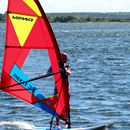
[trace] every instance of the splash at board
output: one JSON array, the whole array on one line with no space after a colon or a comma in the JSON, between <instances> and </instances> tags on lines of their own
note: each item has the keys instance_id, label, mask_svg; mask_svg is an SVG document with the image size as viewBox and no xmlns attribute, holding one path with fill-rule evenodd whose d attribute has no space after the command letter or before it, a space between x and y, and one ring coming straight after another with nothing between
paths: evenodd
<instances>
[{"instance_id":1,"label":"splash at board","mask_svg":"<svg viewBox=\"0 0 130 130\"><path fill-rule=\"evenodd\" d=\"M17 121L9 121L11 122L7 121L8 122L2 121L4 122L0 122L0 129L3 130L1 129L6 130L4 129L13 130L20 130L18 129L23 130L34 130L35 128L36 127L25 122Z\"/></svg>"},{"instance_id":2,"label":"splash at board","mask_svg":"<svg viewBox=\"0 0 130 130\"><path fill-rule=\"evenodd\" d=\"M71 124L70 119L70 115L69 92L69 85L68 80L62 59L60 50L58 46L57 42L51 27L39 1L37 0L8 0L7 18L6 27L6 37L4 55L4 59L0 86L1 90L18 98L43 110L52 115L51 123L54 117L62 120L66 122L70 125ZM47 51L52 71L51 73L36 77L31 79L27 76L23 70L23 66L27 57L29 56L32 50L38 50ZM48 77L53 75L54 83L58 94L54 94L49 97L45 96L38 87L35 87L35 85L32 81ZM90 128L72 128L78 130L105 130L111 127L113 124L108 124ZM53 129L51 124L47 129ZM47 128L42 128L43 130ZM32 65L31 67L33 67L33 63ZM43 90L45 86L44 85Z\"/></svg>"}]
</instances>

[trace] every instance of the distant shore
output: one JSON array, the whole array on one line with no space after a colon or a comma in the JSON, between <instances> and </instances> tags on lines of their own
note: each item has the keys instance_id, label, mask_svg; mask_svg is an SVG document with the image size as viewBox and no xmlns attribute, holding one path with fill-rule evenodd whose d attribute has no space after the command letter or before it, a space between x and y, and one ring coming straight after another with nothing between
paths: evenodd
<instances>
[{"instance_id":1,"label":"distant shore","mask_svg":"<svg viewBox=\"0 0 130 130\"><path fill-rule=\"evenodd\" d=\"M123 18L101 18L91 17L87 16L89 17L84 17L84 18L72 16L71 15L69 16L63 16L49 17L48 18L51 23L57 23L55 22L64 23L75 23L80 22L78 23L89 22L130 22L130 19L125 18L127 19Z\"/></svg>"},{"instance_id":2,"label":"distant shore","mask_svg":"<svg viewBox=\"0 0 130 130\"><path fill-rule=\"evenodd\" d=\"M130 22L130 12L120 12L118 13L47 13L48 18L51 23L57 23L55 22L64 23L74 23L81 22L79 23L86 22ZM0 14L0 22L5 22L6 18L6 15L4 14Z\"/></svg>"}]
</instances>

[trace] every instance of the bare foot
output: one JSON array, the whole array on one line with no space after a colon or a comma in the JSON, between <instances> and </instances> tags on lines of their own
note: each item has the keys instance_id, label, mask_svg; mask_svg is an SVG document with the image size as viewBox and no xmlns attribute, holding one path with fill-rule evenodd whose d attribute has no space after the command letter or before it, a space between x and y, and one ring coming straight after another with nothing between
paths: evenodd
<instances>
[{"instance_id":1,"label":"bare foot","mask_svg":"<svg viewBox=\"0 0 130 130\"><path fill-rule=\"evenodd\" d=\"M68 128L68 124L67 124L63 127Z\"/></svg>"}]
</instances>

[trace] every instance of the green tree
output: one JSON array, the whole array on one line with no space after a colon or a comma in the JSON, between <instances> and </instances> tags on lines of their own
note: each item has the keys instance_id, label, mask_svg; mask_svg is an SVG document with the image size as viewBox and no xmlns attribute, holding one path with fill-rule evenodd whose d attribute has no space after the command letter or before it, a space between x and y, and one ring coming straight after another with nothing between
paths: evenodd
<instances>
[{"instance_id":1,"label":"green tree","mask_svg":"<svg viewBox=\"0 0 130 130\"><path fill-rule=\"evenodd\" d=\"M0 21L2 21L2 14L0 14Z\"/></svg>"}]
</instances>

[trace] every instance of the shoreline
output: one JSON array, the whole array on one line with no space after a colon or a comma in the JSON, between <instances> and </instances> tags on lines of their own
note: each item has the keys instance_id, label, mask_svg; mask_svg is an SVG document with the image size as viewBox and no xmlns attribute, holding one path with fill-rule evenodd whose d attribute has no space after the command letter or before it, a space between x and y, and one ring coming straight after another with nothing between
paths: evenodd
<instances>
[{"instance_id":1,"label":"shoreline","mask_svg":"<svg viewBox=\"0 0 130 130\"><path fill-rule=\"evenodd\" d=\"M130 22L130 12L126 12L112 13L86 13L80 12L82 13L48 13L46 14L48 18L48 20L52 23L79 23L94 22ZM4 23L6 20L6 14L1 14L0 12L0 23Z\"/></svg>"}]
</instances>

